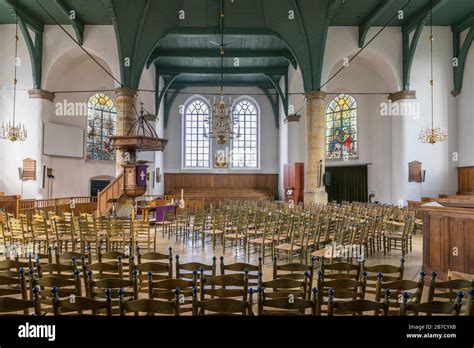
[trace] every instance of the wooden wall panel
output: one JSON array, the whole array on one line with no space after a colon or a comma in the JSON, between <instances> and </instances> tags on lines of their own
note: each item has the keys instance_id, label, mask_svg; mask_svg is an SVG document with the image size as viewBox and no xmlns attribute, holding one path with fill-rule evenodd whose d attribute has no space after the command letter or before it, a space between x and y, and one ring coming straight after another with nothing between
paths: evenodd
<instances>
[{"instance_id":1,"label":"wooden wall panel","mask_svg":"<svg viewBox=\"0 0 474 348\"><path fill-rule=\"evenodd\" d=\"M458 167L458 192L462 194L463 193L470 193L474 194L474 167Z\"/></svg>"},{"instance_id":2,"label":"wooden wall panel","mask_svg":"<svg viewBox=\"0 0 474 348\"><path fill-rule=\"evenodd\" d=\"M166 193L183 189L216 188L226 188L237 189L241 188L256 189L265 189L272 193L274 196L278 196L278 174L213 174L191 173L164 173L164 188Z\"/></svg>"},{"instance_id":3,"label":"wooden wall panel","mask_svg":"<svg viewBox=\"0 0 474 348\"><path fill-rule=\"evenodd\" d=\"M433 271L437 272L439 280L446 280L449 270L470 274L474 274L474 210L467 208L441 207L422 207L424 225L423 232L423 269L428 275Z\"/></svg>"}]
</instances>

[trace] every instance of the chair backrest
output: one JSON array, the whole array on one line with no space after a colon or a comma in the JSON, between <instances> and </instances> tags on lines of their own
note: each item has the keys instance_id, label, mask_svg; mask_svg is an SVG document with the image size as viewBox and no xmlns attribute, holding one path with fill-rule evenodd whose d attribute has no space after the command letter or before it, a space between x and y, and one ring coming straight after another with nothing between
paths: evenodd
<instances>
[{"instance_id":1,"label":"chair backrest","mask_svg":"<svg viewBox=\"0 0 474 348\"><path fill-rule=\"evenodd\" d=\"M348 262L343 262L327 263L325 257L320 257L320 266L322 274L323 281L330 279L350 279L359 280L361 275L361 263L355 264Z\"/></svg>"},{"instance_id":2,"label":"chair backrest","mask_svg":"<svg viewBox=\"0 0 474 348\"><path fill-rule=\"evenodd\" d=\"M175 290L175 299L171 301L167 301L151 299L141 299L130 301L124 301L124 293L123 289L119 289L119 299L120 313L123 317L128 312L133 312L137 314L142 313L147 313L147 315L153 315L157 313L167 315L171 315L180 316L180 290L178 289Z\"/></svg>"},{"instance_id":3,"label":"chair backrest","mask_svg":"<svg viewBox=\"0 0 474 348\"><path fill-rule=\"evenodd\" d=\"M213 261L212 265L208 265L196 262L184 263L180 263L180 258L177 254L175 258L176 260L175 264L176 270L176 279L192 279L193 271L197 271L203 269L205 275L216 276L216 262L217 258L213 256Z\"/></svg>"},{"instance_id":4,"label":"chair backrest","mask_svg":"<svg viewBox=\"0 0 474 348\"><path fill-rule=\"evenodd\" d=\"M443 300L448 300L453 302L457 299L459 291L467 291L474 288L474 280L456 279L450 280L443 282L436 282L436 272L432 272L432 277L429 290L428 297L428 301Z\"/></svg>"},{"instance_id":5,"label":"chair backrest","mask_svg":"<svg viewBox=\"0 0 474 348\"><path fill-rule=\"evenodd\" d=\"M269 298L266 296L264 288L260 287L257 289L258 295L258 316L271 315L303 315L308 314L306 310L310 310L311 315L317 315L317 289L313 288L311 292L311 300L308 300L300 298L293 298L283 297ZM252 292L250 292L250 298L252 298Z\"/></svg>"},{"instance_id":6,"label":"chair backrest","mask_svg":"<svg viewBox=\"0 0 474 348\"><path fill-rule=\"evenodd\" d=\"M463 293L459 290L458 296L454 303L452 302L438 301L434 301L422 303L407 303L410 296L409 292L402 292L402 301L400 304L400 315L403 316L407 315L407 313L412 312L417 314L424 313L427 315L440 314L446 315L459 316L461 310Z\"/></svg>"},{"instance_id":7,"label":"chair backrest","mask_svg":"<svg viewBox=\"0 0 474 348\"><path fill-rule=\"evenodd\" d=\"M424 281L425 273L420 271L420 276L418 282L404 279L400 280L387 282L383 282L383 277L384 277L382 273L378 273L378 277L376 295L376 300L380 300L383 296L382 290L389 289L392 291L390 304L393 306L398 307L401 302L402 304L402 294L408 290L412 290L410 296L412 302L420 303L422 297L424 286Z\"/></svg>"},{"instance_id":8,"label":"chair backrest","mask_svg":"<svg viewBox=\"0 0 474 348\"><path fill-rule=\"evenodd\" d=\"M196 288L194 291L193 304L193 315L253 315L253 311L249 302L240 300L225 298L220 298L207 300L201 302L197 300L197 294L198 290Z\"/></svg>"},{"instance_id":9,"label":"chair backrest","mask_svg":"<svg viewBox=\"0 0 474 348\"><path fill-rule=\"evenodd\" d=\"M93 275L91 271L88 271L87 277L88 297L94 299L99 296L103 295L104 289L110 289L112 298L118 298L119 293L118 292L119 289L127 289L124 293L126 297L130 297L134 299L138 299L138 277L137 279L138 272L134 271L132 280L128 280L117 278L108 278L96 280L93 279Z\"/></svg>"},{"instance_id":10,"label":"chair backrest","mask_svg":"<svg viewBox=\"0 0 474 348\"><path fill-rule=\"evenodd\" d=\"M212 299L216 297L221 298L233 298L240 297L243 301L247 301L248 283L248 274L244 274L244 278L238 278L231 275L224 275L205 277L204 274L200 272L199 282L200 284L200 300L201 302L210 297Z\"/></svg>"},{"instance_id":11,"label":"chair backrest","mask_svg":"<svg viewBox=\"0 0 474 348\"><path fill-rule=\"evenodd\" d=\"M66 313L70 315L72 312L76 312L78 316L79 315L84 315L84 311L91 311L94 316L99 310L105 310L107 316L112 316L112 311L111 290L107 289L104 291L105 295L105 300L98 300L80 296L75 296L70 298L64 299L60 299L59 289L54 287L51 291L51 300L53 308L53 312L55 316L61 315Z\"/></svg>"},{"instance_id":12,"label":"chair backrest","mask_svg":"<svg viewBox=\"0 0 474 348\"><path fill-rule=\"evenodd\" d=\"M265 298L279 298L283 297L289 299L301 298L302 299L307 299L308 274L304 280L298 280L281 278L264 282L261 282L261 288L265 289L264 294Z\"/></svg>"},{"instance_id":13,"label":"chair backrest","mask_svg":"<svg viewBox=\"0 0 474 348\"><path fill-rule=\"evenodd\" d=\"M358 316L364 315L364 312L371 312L371 314L376 316L380 313L385 316L388 315L389 302L390 296L390 290L387 288L386 293L385 301L383 302L367 300L368 299L359 299L347 301L334 301L335 289L330 289L329 293L328 304L328 316L332 316L335 314L339 314L348 315L346 314L360 315Z\"/></svg>"},{"instance_id":14,"label":"chair backrest","mask_svg":"<svg viewBox=\"0 0 474 348\"><path fill-rule=\"evenodd\" d=\"M8 297L0 297L0 313L11 313L23 311L27 316L30 309L34 309L34 313L38 316L42 315L41 314L40 291L37 287L33 289L32 288L33 298L34 299L30 300L20 299Z\"/></svg>"},{"instance_id":15,"label":"chair backrest","mask_svg":"<svg viewBox=\"0 0 474 348\"><path fill-rule=\"evenodd\" d=\"M247 272L247 277L249 281L249 285L258 285L261 278L263 267L263 261L262 257L258 257L258 265L256 265L245 263L239 263L225 264L223 255L220 258L220 275L230 275L239 278L243 278Z\"/></svg>"}]
</instances>

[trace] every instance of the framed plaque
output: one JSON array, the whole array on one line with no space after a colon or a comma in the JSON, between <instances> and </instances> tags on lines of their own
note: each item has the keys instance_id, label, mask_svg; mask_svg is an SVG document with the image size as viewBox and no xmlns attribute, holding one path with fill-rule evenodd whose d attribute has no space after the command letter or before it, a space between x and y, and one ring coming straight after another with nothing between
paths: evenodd
<instances>
[{"instance_id":1,"label":"framed plaque","mask_svg":"<svg viewBox=\"0 0 474 348\"><path fill-rule=\"evenodd\" d=\"M423 181L422 178L422 163L418 161L413 161L408 164L409 166L409 182L413 182L420 183Z\"/></svg>"}]
</instances>

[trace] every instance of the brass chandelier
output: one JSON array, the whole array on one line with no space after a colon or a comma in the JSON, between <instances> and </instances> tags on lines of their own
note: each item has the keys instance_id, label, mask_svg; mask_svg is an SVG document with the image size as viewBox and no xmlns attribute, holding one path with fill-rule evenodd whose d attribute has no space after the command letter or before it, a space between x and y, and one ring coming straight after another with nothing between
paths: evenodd
<instances>
[{"instance_id":1,"label":"brass chandelier","mask_svg":"<svg viewBox=\"0 0 474 348\"><path fill-rule=\"evenodd\" d=\"M18 4L18 0L17 0L16 5L16 21L15 44L15 57L14 78L13 85L14 83L13 106L13 115L12 120L7 123L2 122L0 129L0 138L13 142L20 141L25 141L27 138L27 133L26 129L24 125L15 121L16 111L16 96L17 82L18 50L18 10L19 12Z\"/></svg>"},{"instance_id":2,"label":"brass chandelier","mask_svg":"<svg viewBox=\"0 0 474 348\"><path fill-rule=\"evenodd\" d=\"M229 97L229 104L226 104L224 97L224 53L225 55L224 47L229 44L224 44L224 4L222 0L221 1L220 20L221 38L219 46L221 62L221 74L220 78L221 82L220 91L220 95L216 100L215 96L212 107L212 116L206 121L209 125L209 131L206 135L206 137L217 139L216 140L219 145L225 145L229 139L240 137L240 131L234 132L234 126L238 125L236 121L233 117L233 113L232 98Z\"/></svg>"},{"instance_id":3,"label":"brass chandelier","mask_svg":"<svg viewBox=\"0 0 474 348\"><path fill-rule=\"evenodd\" d=\"M439 126L434 127L434 90L433 67L433 43L434 39L433 32L433 21L432 0L430 0L430 13L431 27L430 38L431 60L431 79L430 83L431 89L431 127L422 127L422 128L419 134L419 141L423 143L428 143L433 145L438 142L442 142L447 141L448 137L447 129Z\"/></svg>"}]
</instances>

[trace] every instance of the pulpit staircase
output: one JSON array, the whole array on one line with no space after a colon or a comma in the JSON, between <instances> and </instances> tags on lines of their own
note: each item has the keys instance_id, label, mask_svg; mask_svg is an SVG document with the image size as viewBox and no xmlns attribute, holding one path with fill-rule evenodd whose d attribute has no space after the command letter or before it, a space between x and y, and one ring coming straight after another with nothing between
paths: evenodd
<instances>
[{"instance_id":1,"label":"pulpit staircase","mask_svg":"<svg viewBox=\"0 0 474 348\"><path fill-rule=\"evenodd\" d=\"M124 193L124 174L122 173L112 181L102 190L98 193L97 206L97 212L98 216L106 213L110 211L114 205L119 199L123 197Z\"/></svg>"}]
</instances>

